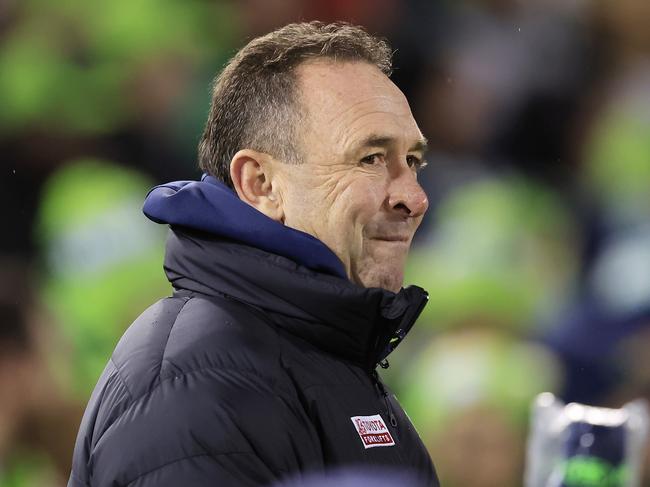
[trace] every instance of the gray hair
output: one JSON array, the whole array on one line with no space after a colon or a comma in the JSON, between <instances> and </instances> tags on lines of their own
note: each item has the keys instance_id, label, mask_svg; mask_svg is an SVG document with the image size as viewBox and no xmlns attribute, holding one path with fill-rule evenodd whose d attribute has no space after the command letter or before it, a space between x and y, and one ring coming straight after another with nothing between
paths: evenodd
<instances>
[{"instance_id":1,"label":"gray hair","mask_svg":"<svg viewBox=\"0 0 650 487\"><path fill-rule=\"evenodd\" d=\"M389 77L392 71L392 52L388 43L383 39L372 36L361 27L343 23L326 24L316 21L290 24L266 35L253 39L230 60L214 82L210 112L198 149L200 168L232 188L229 165L237 151L246 148L266 153L286 163L299 163L301 159L301 149L298 145L297 129L305 114L299 102L295 68L308 60L326 58L335 61L360 61L375 65Z\"/></svg>"}]
</instances>

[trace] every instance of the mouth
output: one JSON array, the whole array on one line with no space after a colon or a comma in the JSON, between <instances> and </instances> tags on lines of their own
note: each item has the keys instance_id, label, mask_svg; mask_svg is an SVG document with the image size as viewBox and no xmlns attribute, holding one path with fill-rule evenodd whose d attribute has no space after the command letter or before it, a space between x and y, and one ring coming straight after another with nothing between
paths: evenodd
<instances>
[{"instance_id":1,"label":"mouth","mask_svg":"<svg viewBox=\"0 0 650 487\"><path fill-rule=\"evenodd\" d=\"M380 235L382 236L377 236L370 238L373 240L395 243L409 243L411 237L403 235Z\"/></svg>"}]
</instances>

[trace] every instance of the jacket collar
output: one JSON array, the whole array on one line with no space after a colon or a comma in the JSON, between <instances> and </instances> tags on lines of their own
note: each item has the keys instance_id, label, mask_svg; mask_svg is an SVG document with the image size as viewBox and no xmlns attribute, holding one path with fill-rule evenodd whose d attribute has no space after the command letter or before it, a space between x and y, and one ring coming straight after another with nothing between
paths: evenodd
<instances>
[{"instance_id":1,"label":"jacket collar","mask_svg":"<svg viewBox=\"0 0 650 487\"><path fill-rule=\"evenodd\" d=\"M172 230L167 245L165 270L174 287L211 295L225 295L263 310L279 327L310 342L319 348L369 368L381 361L400 343L419 315L427 300L427 293L415 285L395 293L379 288L361 288L347 279L342 263L328 247L312 236L277 223L243 202L230 190L213 178L205 175L202 181L182 181L158 186L148 194L143 210L154 222L171 224Z\"/></svg>"},{"instance_id":2,"label":"jacket collar","mask_svg":"<svg viewBox=\"0 0 650 487\"><path fill-rule=\"evenodd\" d=\"M167 277L176 289L184 289L208 295L224 295L263 311L278 327L309 342L320 349L356 363L371 370L392 352L408 333L427 301L427 293L414 285L395 293L378 288L361 288L344 279L313 271L287 258L216 236L173 227L168 239L165 266Z\"/></svg>"}]
</instances>

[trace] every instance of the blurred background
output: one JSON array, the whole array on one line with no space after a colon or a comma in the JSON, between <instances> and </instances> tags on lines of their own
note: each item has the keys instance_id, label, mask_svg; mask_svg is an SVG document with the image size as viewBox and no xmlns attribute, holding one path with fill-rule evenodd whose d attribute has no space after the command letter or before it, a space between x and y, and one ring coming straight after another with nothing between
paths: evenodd
<instances>
[{"instance_id":1,"label":"blurred background","mask_svg":"<svg viewBox=\"0 0 650 487\"><path fill-rule=\"evenodd\" d=\"M393 357L385 376L430 449L444 487L521 487L530 404L538 392L551 391L566 400L616 408L636 397L650 398L650 125L650 2L646 0L251 0L229 1L187 0L0 0L0 209L3 223L0 235L0 487L58 487L66 484L76 430L89 395L121 333L146 306L171 292L161 268L165 230L146 220L139 209L150 186L172 179L197 179L196 146L208 111L210 81L236 49L253 37L298 20L351 21L388 38L396 50L394 80L408 96L421 129L430 141L429 165L420 176L432 203L412 252L407 281L426 287L432 298L414 331Z\"/></svg>"}]
</instances>

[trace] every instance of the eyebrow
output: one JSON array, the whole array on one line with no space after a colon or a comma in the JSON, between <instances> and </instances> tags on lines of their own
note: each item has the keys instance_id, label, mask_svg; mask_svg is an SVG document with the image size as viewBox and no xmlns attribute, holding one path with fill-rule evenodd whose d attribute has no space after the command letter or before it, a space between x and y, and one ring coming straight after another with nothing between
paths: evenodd
<instances>
[{"instance_id":1,"label":"eyebrow","mask_svg":"<svg viewBox=\"0 0 650 487\"><path fill-rule=\"evenodd\" d=\"M355 147L355 151L359 151L365 148L374 147L381 147L386 148L397 143L397 139L394 137L376 134L371 134L365 138ZM419 152L426 153L428 146L427 138L422 137L410 146L408 152Z\"/></svg>"}]
</instances>

